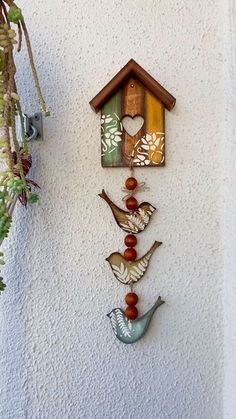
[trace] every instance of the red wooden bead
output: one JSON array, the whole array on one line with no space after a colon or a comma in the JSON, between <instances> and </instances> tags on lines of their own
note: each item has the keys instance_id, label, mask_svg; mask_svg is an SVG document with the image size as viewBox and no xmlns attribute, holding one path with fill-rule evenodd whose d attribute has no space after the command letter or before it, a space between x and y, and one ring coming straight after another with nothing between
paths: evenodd
<instances>
[{"instance_id":1,"label":"red wooden bead","mask_svg":"<svg viewBox=\"0 0 236 419\"><path fill-rule=\"evenodd\" d=\"M124 258L128 261L134 261L136 259L137 255L137 253L135 249L133 248L127 248L124 253Z\"/></svg>"},{"instance_id":2,"label":"red wooden bead","mask_svg":"<svg viewBox=\"0 0 236 419\"><path fill-rule=\"evenodd\" d=\"M134 306L136 305L138 301L138 297L136 293L132 292L128 293L125 297L125 300L126 304L130 306Z\"/></svg>"},{"instance_id":3,"label":"red wooden bead","mask_svg":"<svg viewBox=\"0 0 236 419\"><path fill-rule=\"evenodd\" d=\"M137 186L137 181L134 177L130 177L126 180L125 185L128 190L134 190Z\"/></svg>"},{"instance_id":4,"label":"red wooden bead","mask_svg":"<svg viewBox=\"0 0 236 419\"><path fill-rule=\"evenodd\" d=\"M130 320L135 320L138 316L138 311L136 307L134 306L128 306L125 310L125 316Z\"/></svg>"},{"instance_id":5,"label":"red wooden bead","mask_svg":"<svg viewBox=\"0 0 236 419\"><path fill-rule=\"evenodd\" d=\"M134 235L130 234L126 236L124 242L127 247L134 247L137 243L137 239Z\"/></svg>"},{"instance_id":6,"label":"red wooden bead","mask_svg":"<svg viewBox=\"0 0 236 419\"><path fill-rule=\"evenodd\" d=\"M138 205L138 203L136 199L137 198L131 197L126 200L126 205L127 209L132 210L133 210L137 209Z\"/></svg>"}]
</instances>

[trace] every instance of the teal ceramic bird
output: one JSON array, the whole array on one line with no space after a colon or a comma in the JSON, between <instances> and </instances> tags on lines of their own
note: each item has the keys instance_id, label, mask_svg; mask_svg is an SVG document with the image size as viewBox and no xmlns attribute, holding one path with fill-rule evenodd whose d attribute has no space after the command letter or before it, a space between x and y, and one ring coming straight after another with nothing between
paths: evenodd
<instances>
[{"instance_id":1,"label":"teal ceramic bird","mask_svg":"<svg viewBox=\"0 0 236 419\"><path fill-rule=\"evenodd\" d=\"M147 313L140 317L135 320L128 320L123 312L120 308L116 308L106 315L109 317L114 333L119 340L126 344L131 344L137 341L143 337L146 332L148 328L153 315L157 308L165 303L164 302L159 295L157 300L151 309Z\"/></svg>"}]
</instances>

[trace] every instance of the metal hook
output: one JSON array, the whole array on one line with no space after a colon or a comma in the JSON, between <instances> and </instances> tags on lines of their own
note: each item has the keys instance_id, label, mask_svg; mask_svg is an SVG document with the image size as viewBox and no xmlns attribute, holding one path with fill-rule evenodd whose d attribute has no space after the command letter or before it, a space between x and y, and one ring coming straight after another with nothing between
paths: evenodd
<instances>
[{"instance_id":1,"label":"metal hook","mask_svg":"<svg viewBox=\"0 0 236 419\"><path fill-rule=\"evenodd\" d=\"M24 125L27 138L27 142L28 141L39 139L43 139L43 121L42 114L43 113L39 112L31 116L29 116L26 114L23 115L24 121ZM20 138L22 137L20 119L17 125L18 137Z\"/></svg>"},{"instance_id":2,"label":"metal hook","mask_svg":"<svg viewBox=\"0 0 236 419\"><path fill-rule=\"evenodd\" d=\"M36 128L32 125L30 125L29 129L30 130L26 132L27 137L27 141L31 141L32 140L37 139L38 135L38 132ZM32 134L30 134L28 133L32 132Z\"/></svg>"}]
</instances>

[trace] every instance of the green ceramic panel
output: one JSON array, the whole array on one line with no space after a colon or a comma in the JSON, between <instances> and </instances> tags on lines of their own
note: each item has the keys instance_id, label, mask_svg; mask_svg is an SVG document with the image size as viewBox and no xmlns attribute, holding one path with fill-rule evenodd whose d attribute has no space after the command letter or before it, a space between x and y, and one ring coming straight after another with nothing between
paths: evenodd
<instances>
[{"instance_id":1,"label":"green ceramic panel","mask_svg":"<svg viewBox=\"0 0 236 419\"><path fill-rule=\"evenodd\" d=\"M102 166L105 167L122 166L122 132L123 130L121 120L121 91L119 91L103 106L101 114L101 158Z\"/></svg>"}]
</instances>

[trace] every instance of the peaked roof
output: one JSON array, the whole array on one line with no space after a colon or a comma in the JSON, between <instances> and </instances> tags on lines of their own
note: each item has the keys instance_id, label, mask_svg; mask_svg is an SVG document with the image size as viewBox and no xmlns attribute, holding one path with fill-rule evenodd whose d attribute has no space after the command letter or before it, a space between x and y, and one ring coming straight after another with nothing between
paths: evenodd
<instances>
[{"instance_id":1,"label":"peaked roof","mask_svg":"<svg viewBox=\"0 0 236 419\"><path fill-rule=\"evenodd\" d=\"M95 112L97 113L112 95L132 76L136 77L149 91L161 101L168 110L170 110L174 107L176 100L167 90L163 87L150 75L137 63L132 59L112 78L112 80L90 101L90 105Z\"/></svg>"}]
</instances>

